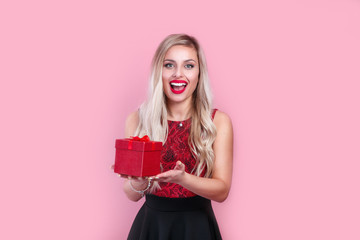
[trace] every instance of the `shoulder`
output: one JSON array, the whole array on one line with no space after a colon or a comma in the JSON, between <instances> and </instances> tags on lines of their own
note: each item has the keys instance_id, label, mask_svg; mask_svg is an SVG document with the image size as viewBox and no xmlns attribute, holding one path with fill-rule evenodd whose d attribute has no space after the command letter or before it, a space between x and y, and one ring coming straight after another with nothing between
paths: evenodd
<instances>
[{"instance_id":1,"label":"shoulder","mask_svg":"<svg viewBox=\"0 0 360 240\"><path fill-rule=\"evenodd\" d=\"M213 121L215 125L217 128L220 127L232 126L231 118L225 113L221 111L217 110L214 117Z\"/></svg>"},{"instance_id":2,"label":"shoulder","mask_svg":"<svg viewBox=\"0 0 360 240\"><path fill-rule=\"evenodd\" d=\"M138 111L134 111L127 116L125 124L125 133L126 137L133 136L138 126L139 122L139 113Z\"/></svg>"},{"instance_id":3,"label":"shoulder","mask_svg":"<svg viewBox=\"0 0 360 240\"><path fill-rule=\"evenodd\" d=\"M216 128L217 136L226 136L226 138L232 138L233 132L232 122L230 117L225 113L221 111L217 110L214 117L213 121ZM223 137L219 137L221 138Z\"/></svg>"},{"instance_id":4,"label":"shoulder","mask_svg":"<svg viewBox=\"0 0 360 240\"><path fill-rule=\"evenodd\" d=\"M139 112L137 111L135 111L131 113L127 116L126 120L126 124L130 124L136 122L138 123L139 119Z\"/></svg>"}]
</instances>

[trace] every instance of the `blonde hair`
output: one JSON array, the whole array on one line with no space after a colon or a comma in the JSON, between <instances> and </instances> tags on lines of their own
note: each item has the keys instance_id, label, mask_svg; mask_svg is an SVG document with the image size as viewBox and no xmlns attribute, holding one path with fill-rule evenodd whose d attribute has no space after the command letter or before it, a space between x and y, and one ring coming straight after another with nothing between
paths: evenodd
<instances>
[{"instance_id":1,"label":"blonde hair","mask_svg":"<svg viewBox=\"0 0 360 240\"><path fill-rule=\"evenodd\" d=\"M211 118L212 110L212 99L206 61L204 53L198 42L194 37L184 34L172 34L167 37L161 42L156 51L152 61L152 67L150 77L150 85L148 99L141 106L139 112L139 124L135 133L138 136L148 135L152 141L157 141L166 142L168 131L166 100L163 90L162 75L163 64L166 53L172 47L176 45L182 45L194 48L197 52L199 63L199 79L198 84L193 94L193 101L191 125L189 140L189 145L193 155L197 162L192 172L199 177L205 168L206 169L204 177L212 177L214 161L214 154L212 146L216 136L216 129Z\"/></svg>"}]
</instances>

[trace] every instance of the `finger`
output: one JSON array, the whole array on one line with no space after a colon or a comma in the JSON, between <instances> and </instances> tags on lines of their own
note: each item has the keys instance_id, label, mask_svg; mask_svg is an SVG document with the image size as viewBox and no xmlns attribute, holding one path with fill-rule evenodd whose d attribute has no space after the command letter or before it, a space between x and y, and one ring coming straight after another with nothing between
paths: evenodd
<instances>
[{"instance_id":1,"label":"finger","mask_svg":"<svg viewBox=\"0 0 360 240\"><path fill-rule=\"evenodd\" d=\"M173 169L176 170L182 170L182 172L185 168L185 166L181 161L177 161L176 164L175 168Z\"/></svg>"},{"instance_id":2,"label":"finger","mask_svg":"<svg viewBox=\"0 0 360 240\"><path fill-rule=\"evenodd\" d=\"M170 176L168 175L170 175L172 170L171 170L164 172L157 175L156 176L155 178L165 178Z\"/></svg>"},{"instance_id":3,"label":"finger","mask_svg":"<svg viewBox=\"0 0 360 240\"><path fill-rule=\"evenodd\" d=\"M184 171L185 171L185 164L181 163L181 170Z\"/></svg>"},{"instance_id":4,"label":"finger","mask_svg":"<svg viewBox=\"0 0 360 240\"><path fill-rule=\"evenodd\" d=\"M179 169L181 166L181 162L179 161L177 161L175 165L174 169Z\"/></svg>"},{"instance_id":5,"label":"finger","mask_svg":"<svg viewBox=\"0 0 360 240\"><path fill-rule=\"evenodd\" d=\"M124 174L119 174L121 177L127 179L128 177L128 175Z\"/></svg>"},{"instance_id":6,"label":"finger","mask_svg":"<svg viewBox=\"0 0 360 240\"><path fill-rule=\"evenodd\" d=\"M149 178L148 176L148 181L154 181L158 180L158 177L154 176L150 176Z\"/></svg>"},{"instance_id":7,"label":"finger","mask_svg":"<svg viewBox=\"0 0 360 240\"><path fill-rule=\"evenodd\" d=\"M157 175L154 177L154 179L158 179L164 177L165 175L166 174L162 173Z\"/></svg>"},{"instance_id":8,"label":"finger","mask_svg":"<svg viewBox=\"0 0 360 240\"><path fill-rule=\"evenodd\" d=\"M159 177L156 179L154 180L160 182L165 182L169 181L170 177L168 177L162 176L164 177Z\"/></svg>"}]
</instances>

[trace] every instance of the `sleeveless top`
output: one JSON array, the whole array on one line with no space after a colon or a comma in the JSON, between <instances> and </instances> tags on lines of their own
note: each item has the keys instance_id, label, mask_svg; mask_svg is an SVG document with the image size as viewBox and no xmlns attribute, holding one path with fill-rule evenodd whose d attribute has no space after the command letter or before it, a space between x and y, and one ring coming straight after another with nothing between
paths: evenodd
<instances>
[{"instance_id":1,"label":"sleeveless top","mask_svg":"<svg viewBox=\"0 0 360 240\"><path fill-rule=\"evenodd\" d=\"M163 147L161 154L161 158L162 172L174 169L177 161L181 161L185 166L185 172L192 173L193 170L196 164L196 160L192 154L188 141L190 133L191 122L191 118L184 121L172 121L168 120L168 134L167 139ZM161 189L156 190L153 194L161 197L178 198L183 198L196 196L196 194L181 186L175 183L163 182L159 182ZM212 113L212 119L213 119L217 110L218 109L214 109ZM205 173L206 169L202 172Z\"/></svg>"}]
</instances>

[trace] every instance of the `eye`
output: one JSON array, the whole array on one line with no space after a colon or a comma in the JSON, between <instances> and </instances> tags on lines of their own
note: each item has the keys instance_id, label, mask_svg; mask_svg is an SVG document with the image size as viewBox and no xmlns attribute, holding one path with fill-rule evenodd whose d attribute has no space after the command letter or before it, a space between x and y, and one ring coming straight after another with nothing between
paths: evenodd
<instances>
[{"instance_id":1,"label":"eye","mask_svg":"<svg viewBox=\"0 0 360 240\"><path fill-rule=\"evenodd\" d=\"M168 68L172 68L174 65L171 63L166 63L165 62L164 67Z\"/></svg>"},{"instance_id":2,"label":"eye","mask_svg":"<svg viewBox=\"0 0 360 240\"><path fill-rule=\"evenodd\" d=\"M189 64L185 65L186 70L187 69L191 69L194 68L194 65L192 64Z\"/></svg>"}]
</instances>

